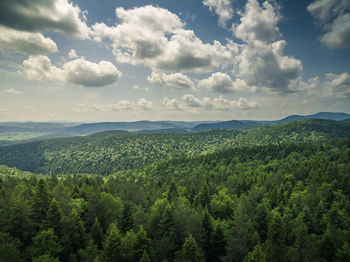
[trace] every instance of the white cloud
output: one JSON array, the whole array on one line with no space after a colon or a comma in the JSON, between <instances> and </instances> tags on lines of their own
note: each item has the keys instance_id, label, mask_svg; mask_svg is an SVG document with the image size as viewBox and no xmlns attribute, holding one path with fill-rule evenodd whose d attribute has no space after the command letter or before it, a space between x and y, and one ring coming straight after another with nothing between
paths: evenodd
<instances>
[{"instance_id":1,"label":"white cloud","mask_svg":"<svg viewBox=\"0 0 350 262\"><path fill-rule=\"evenodd\" d=\"M297 91L303 92L306 95L313 97L327 97L350 98L350 73L345 72L341 74L328 73L324 75L322 80L319 76L308 79L305 83L300 76L300 78L293 82L293 88Z\"/></svg>"},{"instance_id":2,"label":"white cloud","mask_svg":"<svg viewBox=\"0 0 350 262\"><path fill-rule=\"evenodd\" d=\"M109 85L116 83L121 76L121 72L111 63L107 61L101 61L97 63L90 62L83 59L77 59L72 61L71 61L64 64L63 69L65 73L66 81L70 82L74 84L79 85L90 87L97 87Z\"/></svg>"},{"instance_id":3,"label":"white cloud","mask_svg":"<svg viewBox=\"0 0 350 262\"><path fill-rule=\"evenodd\" d=\"M182 110L182 107L181 107L176 99L169 99L168 97L164 97L163 102L162 100L162 105L167 109L171 111L178 111Z\"/></svg>"},{"instance_id":4,"label":"white cloud","mask_svg":"<svg viewBox=\"0 0 350 262\"><path fill-rule=\"evenodd\" d=\"M40 33L26 32L20 31L13 29L8 28L0 25L0 49L8 50L12 50L16 52L21 53L28 55L34 55L50 53L56 52L57 48L56 43L49 38L45 37Z\"/></svg>"},{"instance_id":5,"label":"white cloud","mask_svg":"<svg viewBox=\"0 0 350 262\"><path fill-rule=\"evenodd\" d=\"M350 1L346 0L316 0L307 7L307 9L311 15L315 18L320 25L323 26L324 35L321 36L321 42L330 48L350 48Z\"/></svg>"},{"instance_id":6,"label":"white cloud","mask_svg":"<svg viewBox=\"0 0 350 262\"><path fill-rule=\"evenodd\" d=\"M242 46L242 52L238 58L238 67L239 71L238 75L247 81L248 85L259 86L257 87L265 88L273 92L281 93L292 92L291 84L293 80L297 79L300 77L303 67L301 61L293 57L284 55L283 51L287 43L283 40L281 40L271 44L267 44L256 42Z\"/></svg>"},{"instance_id":7,"label":"white cloud","mask_svg":"<svg viewBox=\"0 0 350 262\"><path fill-rule=\"evenodd\" d=\"M204 0L203 3L204 5L209 7L209 9L211 12L215 12L219 17L218 23L220 26L225 28L226 26L226 22L232 19L233 15L233 10L231 6L231 0Z\"/></svg>"},{"instance_id":8,"label":"white cloud","mask_svg":"<svg viewBox=\"0 0 350 262\"><path fill-rule=\"evenodd\" d=\"M115 57L118 62L127 63L134 65L143 65L149 67L154 71L173 72L195 72L197 73L208 72L217 67L226 64L231 63L233 49L229 44L225 46L215 40L213 44L205 44L197 37L193 31L184 29L184 25L178 16L165 9L152 6L145 6L127 10L118 7L115 12L120 23L113 27L109 27L103 23L98 23L93 26L93 36L96 41L100 41L104 38L109 38L112 42L113 52Z\"/></svg>"},{"instance_id":9,"label":"white cloud","mask_svg":"<svg viewBox=\"0 0 350 262\"><path fill-rule=\"evenodd\" d=\"M152 72L152 74L151 75L147 77L148 82L161 85L165 88L176 90L188 90L193 89L195 88L194 84L191 79L187 76L181 73L176 73L168 74L156 72Z\"/></svg>"},{"instance_id":10,"label":"white cloud","mask_svg":"<svg viewBox=\"0 0 350 262\"><path fill-rule=\"evenodd\" d=\"M215 92L224 93L231 93L237 91L237 88L232 80L229 75L226 74L221 72L216 72L218 73L213 73L209 78L201 80L198 84L199 88L204 88Z\"/></svg>"},{"instance_id":11,"label":"white cloud","mask_svg":"<svg viewBox=\"0 0 350 262\"><path fill-rule=\"evenodd\" d=\"M188 107L190 107L203 108L207 110L227 111L232 110L248 110L257 109L261 106L255 102L250 102L246 99L241 97L237 100L230 100L225 98L221 96L214 98L205 97L201 100L190 94L185 94L182 99Z\"/></svg>"},{"instance_id":12,"label":"white cloud","mask_svg":"<svg viewBox=\"0 0 350 262\"><path fill-rule=\"evenodd\" d=\"M53 31L81 38L88 38L89 33L89 29L86 23L86 11L82 12L78 6L73 4L67 0L54 0L50 1L34 0L29 1L17 0L13 0L9 1L0 1L0 24L10 28L22 31L33 32Z\"/></svg>"},{"instance_id":13,"label":"white cloud","mask_svg":"<svg viewBox=\"0 0 350 262\"><path fill-rule=\"evenodd\" d=\"M248 0L245 12L241 14L241 23L237 25L233 25L233 32L235 36L245 42L238 47L239 51L235 63L236 66L233 73L240 78L245 81L247 85L246 89L263 89L278 93L283 93L294 92L292 86L293 82L299 78L303 69L301 61L291 56L285 56L283 52L287 42L284 40L274 41L281 35L277 24L280 18L277 10L268 2L264 2L261 7L257 0ZM240 84L244 84L242 81Z\"/></svg>"},{"instance_id":14,"label":"white cloud","mask_svg":"<svg viewBox=\"0 0 350 262\"><path fill-rule=\"evenodd\" d=\"M343 97L350 97L350 76L346 71L345 73L339 74L339 75L331 73L326 74L324 86L334 95L340 96Z\"/></svg>"},{"instance_id":15,"label":"white cloud","mask_svg":"<svg viewBox=\"0 0 350 262\"><path fill-rule=\"evenodd\" d=\"M202 107L202 101L201 101L193 95L189 94L185 94L182 98L182 99L185 103L187 106L192 107Z\"/></svg>"},{"instance_id":16,"label":"white cloud","mask_svg":"<svg viewBox=\"0 0 350 262\"><path fill-rule=\"evenodd\" d=\"M128 100L124 100L120 101L116 104L112 106L113 110L116 111L121 111L132 110L134 106L134 103L133 103Z\"/></svg>"},{"instance_id":17,"label":"white cloud","mask_svg":"<svg viewBox=\"0 0 350 262\"><path fill-rule=\"evenodd\" d=\"M337 17L330 26L330 30L321 37L321 41L327 46L334 49L337 48L350 48L350 13L348 13Z\"/></svg>"},{"instance_id":18,"label":"white cloud","mask_svg":"<svg viewBox=\"0 0 350 262\"><path fill-rule=\"evenodd\" d=\"M31 56L27 59L23 61L23 69L27 79L35 81L59 80L63 81L63 77L64 73L63 70L56 67L51 64L51 60L46 56L39 55L41 56Z\"/></svg>"},{"instance_id":19,"label":"white cloud","mask_svg":"<svg viewBox=\"0 0 350 262\"><path fill-rule=\"evenodd\" d=\"M88 87L97 87L109 85L116 83L122 73L111 63L107 61L101 61L98 63L94 63L80 58L65 63L61 69L51 64L51 62L49 58L45 56L31 56L23 62L24 73L28 79L36 81L58 80Z\"/></svg>"},{"instance_id":20,"label":"white cloud","mask_svg":"<svg viewBox=\"0 0 350 262\"><path fill-rule=\"evenodd\" d=\"M79 57L76 52L76 50L72 49L71 49L68 54L68 57L71 59L78 58Z\"/></svg>"},{"instance_id":21,"label":"white cloud","mask_svg":"<svg viewBox=\"0 0 350 262\"><path fill-rule=\"evenodd\" d=\"M22 92L14 89L15 88L9 88L11 89L6 89L5 92L9 93L7 94L12 94L17 95L22 94Z\"/></svg>"},{"instance_id":22,"label":"white cloud","mask_svg":"<svg viewBox=\"0 0 350 262\"><path fill-rule=\"evenodd\" d=\"M135 86L131 87L135 90L140 90L148 92L150 90L148 89L150 88L137 85L133 85Z\"/></svg>"},{"instance_id":23,"label":"white cloud","mask_svg":"<svg viewBox=\"0 0 350 262\"><path fill-rule=\"evenodd\" d=\"M137 102L136 105L142 110L146 111L153 110L153 103L150 101L144 98L140 98Z\"/></svg>"},{"instance_id":24,"label":"white cloud","mask_svg":"<svg viewBox=\"0 0 350 262\"><path fill-rule=\"evenodd\" d=\"M277 25L280 18L280 16L273 6L266 0L261 7L257 0L248 0L245 9L245 13L241 17L239 25L233 25L232 29L236 37L243 40L247 42L260 41L266 43L270 42L276 39L281 36L281 34Z\"/></svg>"}]
</instances>

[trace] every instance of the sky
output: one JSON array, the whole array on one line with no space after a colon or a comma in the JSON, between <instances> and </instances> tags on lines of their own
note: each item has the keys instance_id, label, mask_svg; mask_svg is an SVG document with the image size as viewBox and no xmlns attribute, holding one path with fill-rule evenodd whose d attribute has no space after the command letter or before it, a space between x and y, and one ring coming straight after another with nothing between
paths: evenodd
<instances>
[{"instance_id":1,"label":"sky","mask_svg":"<svg viewBox=\"0 0 350 262\"><path fill-rule=\"evenodd\" d=\"M87 122L153 120L228 120L235 119L272 120L295 114L310 114L322 111L350 113L350 0L272 0L268 1L248 0L97 0L12 0L0 2L0 121L64 121Z\"/></svg>"}]
</instances>

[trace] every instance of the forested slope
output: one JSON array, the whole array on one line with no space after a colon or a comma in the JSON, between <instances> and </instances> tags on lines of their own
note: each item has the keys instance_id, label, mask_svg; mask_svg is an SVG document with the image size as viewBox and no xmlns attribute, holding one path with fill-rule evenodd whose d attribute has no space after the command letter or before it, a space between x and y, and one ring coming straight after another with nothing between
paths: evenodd
<instances>
[{"instance_id":1,"label":"forested slope","mask_svg":"<svg viewBox=\"0 0 350 262\"><path fill-rule=\"evenodd\" d=\"M148 261L232 261L236 262L271 261L346 261L350 256L350 139L339 139L326 142L309 142L241 147L222 150L207 154L164 161L136 170L120 171L108 177L95 175L39 176L4 167L0 167L0 253L4 261Z\"/></svg>"},{"instance_id":2,"label":"forested slope","mask_svg":"<svg viewBox=\"0 0 350 262\"><path fill-rule=\"evenodd\" d=\"M194 156L211 152L225 148L297 142L318 141L325 141L332 138L341 137L350 137L350 121L312 120L301 120L293 122L268 125L243 131L231 130L212 130L189 133L154 133L138 134L120 131L111 131L93 134L89 136L46 140L16 145L0 148L0 164L3 164L36 173L54 174L69 173L79 173L110 174L117 171L138 168L164 160L182 157Z\"/></svg>"}]
</instances>

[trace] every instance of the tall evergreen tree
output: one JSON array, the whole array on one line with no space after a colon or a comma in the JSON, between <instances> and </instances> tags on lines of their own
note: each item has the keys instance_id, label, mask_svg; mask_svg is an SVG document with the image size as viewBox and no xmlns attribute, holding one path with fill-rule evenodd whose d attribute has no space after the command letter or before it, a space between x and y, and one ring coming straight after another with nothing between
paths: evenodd
<instances>
[{"instance_id":1,"label":"tall evergreen tree","mask_svg":"<svg viewBox=\"0 0 350 262\"><path fill-rule=\"evenodd\" d=\"M56 200L57 199L53 198L50 205L46 215L47 219L46 224L48 229L49 228L53 228L55 232L56 236L57 235L60 229L62 221L63 213L61 208L59 204Z\"/></svg>"},{"instance_id":2,"label":"tall evergreen tree","mask_svg":"<svg viewBox=\"0 0 350 262\"><path fill-rule=\"evenodd\" d=\"M33 217L34 221L39 225L43 226L45 223L47 219L47 214L51 201L51 199L46 182L42 177L38 182L36 187L34 191L34 194L32 199Z\"/></svg>"},{"instance_id":3,"label":"tall evergreen tree","mask_svg":"<svg viewBox=\"0 0 350 262\"><path fill-rule=\"evenodd\" d=\"M122 261L121 249L121 235L117 227L113 224L112 223L110 231L106 238L104 245L103 254L103 261L109 262Z\"/></svg>"},{"instance_id":4,"label":"tall evergreen tree","mask_svg":"<svg viewBox=\"0 0 350 262\"><path fill-rule=\"evenodd\" d=\"M198 246L196 241L191 234L184 241L184 243L181 250L176 253L175 260L177 262L203 262L204 260L202 257L201 252Z\"/></svg>"},{"instance_id":5,"label":"tall evergreen tree","mask_svg":"<svg viewBox=\"0 0 350 262\"><path fill-rule=\"evenodd\" d=\"M272 213L272 219L270 224L269 225L266 244L266 252L268 261L272 261L281 262L286 261L286 255L285 236L286 238L285 231L280 214L277 210Z\"/></svg>"}]
</instances>

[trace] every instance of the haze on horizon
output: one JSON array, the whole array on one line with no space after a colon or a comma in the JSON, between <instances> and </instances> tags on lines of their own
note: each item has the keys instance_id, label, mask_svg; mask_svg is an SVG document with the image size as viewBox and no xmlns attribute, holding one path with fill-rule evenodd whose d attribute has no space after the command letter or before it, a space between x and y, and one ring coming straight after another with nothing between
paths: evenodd
<instances>
[{"instance_id":1,"label":"haze on horizon","mask_svg":"<svg viewBox=\"0 0 350 262\"><path fill-rule=\"evenodd\" d=\"M154 120L227 120L234 119L275 120L294 114L311 114L322 111L350 113L350 2L346 0L270 1L244 0L205 0L201 1L143 0L96 1L92 0L53 0L49 1L29 0L0 1L0 121L57 121L64 120L84 122Z\"/></svg>"}]
</instances>

